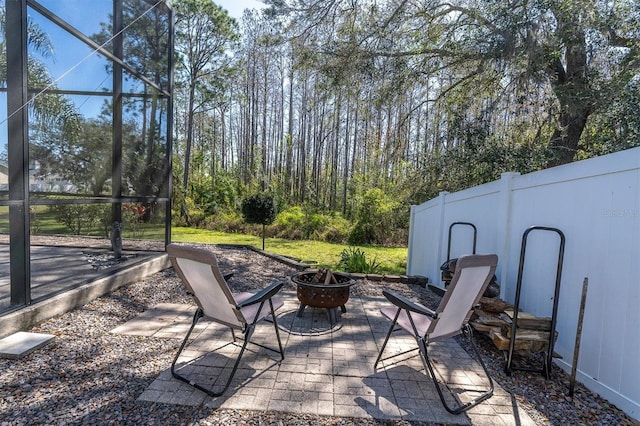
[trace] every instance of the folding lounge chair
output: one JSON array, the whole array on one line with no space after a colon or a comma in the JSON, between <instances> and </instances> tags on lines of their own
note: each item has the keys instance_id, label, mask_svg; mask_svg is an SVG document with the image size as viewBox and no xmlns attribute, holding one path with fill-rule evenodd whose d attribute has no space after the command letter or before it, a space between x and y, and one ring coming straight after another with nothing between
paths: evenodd
<instances>
[{"instance_id":1,"label":"folding lounge chair","mask_svg":"<svg viewBox=\"0 0 640 426\"><path fill-rule=\"evenodd\" d=\"M172 376L214 397L222 395L229 386L235 374L246 347L250 341L256 325L259 321L270 315L275 329L279 350L251 342L256 345L269 350L280 353L281 360L285 358L276 320L275 311L283 305L282 301L274 297L283 286L282 282L275 283L256 293L232 293L218 267L217 260L212 252L203 249L171 244L166 249L173 267L187 289L193 296L198 307L195 312L191 326L178 351L171 366ZM244 340L230 375L222 390L215 392L195 383L190 379L178 373L175 366L197 322L204 317L213 321L230 327L234 344L236 340L235 330L239 330L244 336Z\"/></svg>"},{"instance_id":2,"label":"folding lounge chair","mask_svg":"<svg viewBox=\"0 0 640 426\"><path fill-rule=\"evenodd\" d=\"M471 327L468 323L474 307L478 302L492 278L496 268L498 257L493 254L488 255L469 255L460 257L453 277L438 307L435 311L388 290L384 290L383 295L394 305L381 308L381 314L393 321L375 362L374 369L381 360L382 354L393 331L397 330L396 325L413 336L416 340L423 364L431 377L444 407L450 413L459 414L491 397L494 389L493 382L479 353L474 344ZM451 407L446 402L429 357L428 345L432 342L455 336L461 333L466 334L489 382L489 389L482 392L478 397L466 403ZM386 358L384 360L406 353L406 351Z\"/></svg>"}]
</instances>

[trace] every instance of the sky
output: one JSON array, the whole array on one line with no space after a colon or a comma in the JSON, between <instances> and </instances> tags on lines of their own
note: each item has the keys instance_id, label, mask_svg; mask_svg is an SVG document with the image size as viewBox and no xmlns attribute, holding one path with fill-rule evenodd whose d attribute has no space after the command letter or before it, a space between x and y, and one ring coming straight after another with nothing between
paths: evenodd
<instances>
[{"instance_id":1,"label":"sky","mask_svg":"<svg viewBox=\"0 0 640 426\"><path fill-rule=\"evenodd\" d=\"M215 3L221 6L228 11L230 15L238 20L240 20L242 16L244 9L260 9L266 7L264 3L256 0L214 0Z\"/></svg>"},{"instance_id":2,"label":"sky","mask_svg":"<svg viewBox=\"0 0 640 426\"><path fill-rule=\"evenodd\" d=\"M89 55L92 51L53 24L43 19L37 12L29 10L30 14L36 18L42 29L50 34L55 50L54 57L45 61L53 78L57 81L57 86L62 89L99 90L102 85L103 73L106 60L98 55ZM82 11L87 11L85 0L40 0L40 3L86 34L92 34L99 31L99 19L108 15L111 11L112 4L110 0L98 0L94 1L90 16L83 15ZM230 15L240 22L244 9L261 9L267 6L259 0L212 0L228 11ZM101 108L103 99L98 97L91 98L87 96L72 100L89 116L98 114ZM6 97L0 96L0 153L6 146ZM75 64L72 68L69 64Z\"/></svg>"}]
</instances>

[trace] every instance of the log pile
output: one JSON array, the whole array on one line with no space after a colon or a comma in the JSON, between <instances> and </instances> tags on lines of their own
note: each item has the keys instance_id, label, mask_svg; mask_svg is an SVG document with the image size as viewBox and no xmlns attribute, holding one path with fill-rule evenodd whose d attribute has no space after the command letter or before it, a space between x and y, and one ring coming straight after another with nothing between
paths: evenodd
<instances>
[{"instance_id":1,"label":"log pile","mask_svg":"<svg viewBox=\"0 0 640 426\"><path fill-rule=\"evenodd\" d=\"M487 335L499 350L508 351L512 332L512 320L514 315L513 306L497 298L487 298L483 297L475 311L470 323L475 330ZM551 318L538 317L526 312L518 312L515 351L545 352L548 348L549 335L551 328Z\"/></svg>"},{"instance_id":2,"label":"log pile","mask_svg":"<svg viewBox=\"0 0 640 426\"><path fill-rule=\"evenodd\" d=\"M331 270L325 269L319 269L316 271L312 270L308 270L303 274L298 274L297 279L305 283L318 284L330 285L335 284L339 284L338 278Z\"/></svg>"}]
</instances>

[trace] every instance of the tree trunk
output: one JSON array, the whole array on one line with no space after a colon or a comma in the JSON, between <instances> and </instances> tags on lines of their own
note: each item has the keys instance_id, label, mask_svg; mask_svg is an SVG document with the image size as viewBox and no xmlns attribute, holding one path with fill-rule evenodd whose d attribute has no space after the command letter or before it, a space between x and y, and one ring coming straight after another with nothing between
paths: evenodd
<instances>
[{"instance_id":1,"label":"tree trunk","mask_svg":"<svg viewBox=\"0 0 640 426\"><path fill-rule=\"evenodd\" d=\"M262 119L262 125L261 134L262 142L261 173L261 188L263 191L267 188L265 187L268 178L267 163L267 157L269 153L267 137L267 116L268 112L267 97L268 86L267 85L267 59L263 56L263 80Z\"/></svg>"},{"instance_id":2,"label":"tree trunk","mask_svg":"<svg viewBox=\"0 0 640 426\"><path fill-rule=\"evenodd\" d=\"M289 76L289 86L290 84L289 92L288 125L288 136L286 142L286 156L285 163L286 161L285 176L285 189L289 198L293 195L292 175L293 171L293 131L294 133L293 124L293 105L294 77L293 64Z\"/></svg>"},{"instance_id":3,"label":"tree trunk","mask_svg":"<svg viewBox=\"0 0 640 426\"><path fill-rule=\"evenodd\" d=\"M332 210L335 210L336 206L337 193L338 171L339 168L338 161L340 138L341 111L342 107L342 94L339 92L336 106L335 117L334 144L332 145L331 160L331 166L329 170L330 176L330 184L329 205Z\"/></svg>"},{"instance_id":4,"label":"tree trunk","mask_svg":"<svg viewBox=\"0 0 640 426\"><path fill-rule=\"evenodd\" d=\"M183 186L184 191L187 191L189 175L189 169L193 136L194 101L195 84L191 83L189 88L188 111L187 111L186 142L184 163ZM187 216L186 205L183 203L180 207L182 217L186 217L186 222L189 226L189 221Z\"/></svg>"},{"instance_id":5,"label":"tree trunk","mask_svg":"<svg viewBox=\"0 0 640 426\"><path fill-rule=\"evenodd\" d=\"M298 175L297 178L299 202L304 203L306 196L306 141L308 130L311 126L307 123L310 122L309 115L307 111L308 83L306 79L305 82L302 96L301 111L302 117L300 121L300 134L298 147L299 151L299 160L297 166L297 171Z\"/></svg>"},{"instance_id":6,"label":"tree trunk","mask_svg":"<svg viewBox=\"0 0 640 426\"><path fill-rule=\"evenodd\" d=\"M585 33L580 23L581 13L572 13L572 7L568 10L562 7L560 3L552 3L552 8L557 20L557 31L558 43L565 48L565 66L557 56L549 62L548 71L550 75L553 88L560 105L560 111L558 119L558 127L551 136L550 147L555 154L547 166L555 166L569 163L573 161L578 148L580 138L590 114L594 94L590 86L587 74L587 51Z\"/></svg>"},{"instance_id":7,"label":"tree trunk","mask_svg":"<svg viewBox=\"0 0 640 426\"><path fill-rule=\"evenodd\" d=\"M350 141L350 118L352 109L348 103L345 127L345 137L343 167L342 198L342 214L346 216L347 196L347 190L349 174L349 163Z\"/></svg>"},{"instance_id":8,"label":"tree trunk","mask_svg":"<svg viewBox=\"0 0 640 426\"><path fill-rule=\"evenodd\" d=\"M548 166L551 167L566 164L574 161L575 155L578 149L580 139L590 113L587 109L575 104L569 104L564 106L559 118L559 127L555 129L551 138L551 148L553 152L553 158L548 162Z\"/></svg>"}]
</instances>

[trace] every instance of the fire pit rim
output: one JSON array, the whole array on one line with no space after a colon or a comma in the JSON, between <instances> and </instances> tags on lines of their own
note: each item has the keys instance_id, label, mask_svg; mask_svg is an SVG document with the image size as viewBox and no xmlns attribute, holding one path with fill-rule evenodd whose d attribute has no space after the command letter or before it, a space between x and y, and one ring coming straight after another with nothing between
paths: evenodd
<instances>
[{"instance_id":1,"label":"fire pit rim","mask_svg":"<svg viewBox=\"0 0 640 426\"><path fill-rule=\"evenodd\" d=\"M350 287L358 282L348 274L339 272L330 272L335 276L339 276L346 277L348 281L341 283L331 283L325 284L321 282L309 282L301 281L298 277L303 274L307 275L314 274L318 271L305 271L294 274L291 279L295 284L304 286L308 287L329 288L333 288Z\"/></svg>"}]
</instances>

